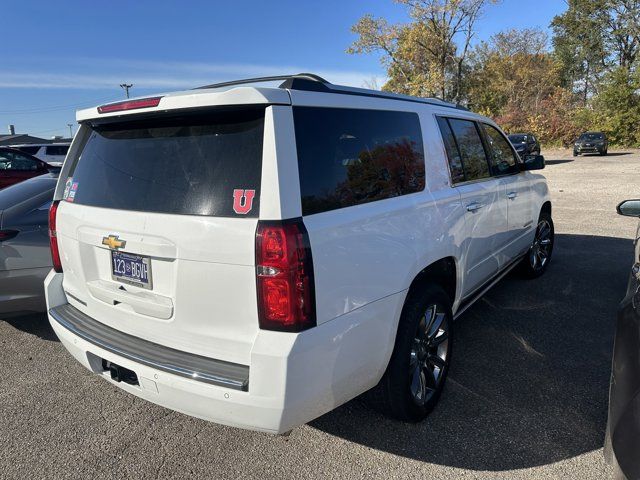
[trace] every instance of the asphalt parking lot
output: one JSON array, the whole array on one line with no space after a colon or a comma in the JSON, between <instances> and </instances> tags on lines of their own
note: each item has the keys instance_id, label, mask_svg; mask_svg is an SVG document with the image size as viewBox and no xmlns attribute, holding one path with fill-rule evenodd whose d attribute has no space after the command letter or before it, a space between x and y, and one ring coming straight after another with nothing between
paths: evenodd
<instances>
[{"instance_id":1,"label":"asphalt parking lot","mask_svg":"<svg viewBox=\"0 0 640 480\"><path fill-rule=\"evenodd\" d=\"M640 151L613 152L607 157L571 157L568 151L545 152L549 164L543 174L549 179L557 237L553 260L545 277L528 282L513 274L504 280L456 322L455 353L448 383L437 410L421 425L406 425L385 419L357 399L292 432L289 437L277 437L220 426L181 415L130 396L84 370L63 349L42 314L0 320L0 478L315 478L319 477L440 478L551 478L601 479L610 474L602 457L615 309L623 294L632 257L632 241L637 221L616 216L615 205L625 198L640 197Z\"/></svg>"}]
</instances>

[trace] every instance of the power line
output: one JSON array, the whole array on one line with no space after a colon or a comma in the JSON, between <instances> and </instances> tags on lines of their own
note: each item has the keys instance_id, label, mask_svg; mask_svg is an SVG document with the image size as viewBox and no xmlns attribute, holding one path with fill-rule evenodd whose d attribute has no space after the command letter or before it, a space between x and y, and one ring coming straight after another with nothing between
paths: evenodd
<instances>
[{"instance_id":1,"label":"power line","mask_svg":"<svg viewBox=\"0 0 640 480\"><path fill-rule=\"evenodd\" d=\"M6 115L7 114L14 114L18 115L23 114L31 114L42 113L75 109L75 108L87 106L87 107L96 105L114 99L111 97L102 99L73 104L55 106L41 107L31 109L11 110L0 110L0 114Z\"/></svg>"}]
</instances>

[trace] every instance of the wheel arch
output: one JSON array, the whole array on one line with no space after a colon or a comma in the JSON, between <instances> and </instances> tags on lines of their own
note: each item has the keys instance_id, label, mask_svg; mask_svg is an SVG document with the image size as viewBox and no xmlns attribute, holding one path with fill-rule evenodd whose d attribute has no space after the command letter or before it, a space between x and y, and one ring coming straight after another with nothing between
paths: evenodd
<instances>
[{"instance_id":1,"label":"wheel arch","mask_svg":"<svg viewBox=\"0 0 640 480\"><path fill-rule=\"evenodd\" d=\"M452 307L455 302L458 291L458 269L457 260L452 256L448 256L433 262L418 272L410 284L407 294L407 298L409 298L424 287L427 283L436 283L443 288L452 303Z\"/></svg>"},{"instance_id":2,"label":"wheel arch","mask_svg":"<svg viewBox=\"0 0 640 480\"><path fill-rule=\"evenodd\" d=\"M552 213L552 205L550 201L548 200L544 202L541 208L540 213L546 213L550 215L551 217Z\"/></svg>"}]
</instances>

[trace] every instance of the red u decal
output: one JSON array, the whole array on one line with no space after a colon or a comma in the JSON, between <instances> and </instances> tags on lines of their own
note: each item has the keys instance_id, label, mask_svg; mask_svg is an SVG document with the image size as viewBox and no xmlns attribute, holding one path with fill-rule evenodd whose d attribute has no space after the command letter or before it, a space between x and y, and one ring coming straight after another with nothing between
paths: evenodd
<instances>
[{"instance_id":1,"label":"red u decal","mask_svg":"<svg viewBox=\"0 0 640 480\"><path fill-rule=\"evenodd\" d=\"M233 204L233 208L235 213L244 215L249 213L252 209L253 200L255 196L255 190L234 189L233 194L234 201Z\"/></svg>"}]
</instances>

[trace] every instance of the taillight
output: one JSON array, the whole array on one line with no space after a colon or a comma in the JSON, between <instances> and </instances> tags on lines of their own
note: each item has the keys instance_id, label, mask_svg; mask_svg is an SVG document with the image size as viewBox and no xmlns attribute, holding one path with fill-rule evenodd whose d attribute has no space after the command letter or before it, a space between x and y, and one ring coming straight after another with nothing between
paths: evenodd
<instances>
[{"instance_id":1,"label":"taillight","mask_svg":"<svg viewBox=\"0 0 640 480\"><path fill-rule=\"evenodd\" d=\"M0 230L0 242L14 238L19 232L20 231L14 230Z\"/></svg>"},{"instance_id":2,"label":"taillight","mask_svg":"<svg viewBox=\"0 0 640 480\"><path fill-rule=\"evenodd\" d=\"M98 113L102 114L106 113L136 109L142 108L157 107L162 97L153 97L142 99L130 100L104 105L98 107Z\"/></svg>"},{"instance_id":3,"label":"taillight","mask_svg":"<svg viewBox=\"0 0 640 480\"><path fill-rule=\"evenodd\" d=\"M261 329L297 332L316 326L315 299L313 265L307 232L301 219L282 221L259 221L256 235L256 266L259 324Z\"/></svg>"},{"instance_id":4,"label":"taillight","mask_svg":"<svg viewBox=\"0 0 640 480\"><path fill-rule=\"evenodd\" d=\"M56 217L59 201L54 201L51 205L49 212L49 233L50 245L53 267L55 272L62 273L62 267L59 250L57 238L56 223Z\"/></svg>"}]
</instances>

